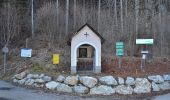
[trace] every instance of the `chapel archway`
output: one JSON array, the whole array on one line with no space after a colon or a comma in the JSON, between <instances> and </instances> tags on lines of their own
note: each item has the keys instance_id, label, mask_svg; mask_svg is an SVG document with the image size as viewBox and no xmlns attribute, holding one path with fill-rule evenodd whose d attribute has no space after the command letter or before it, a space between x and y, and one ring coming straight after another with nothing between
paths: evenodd
<instances>
[{"instance_id":1,"label":"chapel archway","mask_svg":"<svg viewBox=\"0 0 170 100\"><path fill-rule=\"evenodd\" d=\"M95 56L96 58L95 54L96 56L95 48L92 46L88 44L84 44L80 46L77 48L77 71L93 71L96 65L95 60L96 60Z\"/></svg>"}]
</instances>

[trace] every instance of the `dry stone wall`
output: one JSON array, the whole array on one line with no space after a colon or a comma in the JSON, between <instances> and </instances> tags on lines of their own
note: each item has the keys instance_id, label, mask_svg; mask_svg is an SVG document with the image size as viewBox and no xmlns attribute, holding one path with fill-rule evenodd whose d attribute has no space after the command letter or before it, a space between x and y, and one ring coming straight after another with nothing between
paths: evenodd
<instances>
[{"instance_id":1,"label":"dry stone wall","mask_svg":"<svg viewBox=\"0 0 170 100\"><path fill-rule=\"evenodd\" d=\"M14 83L21 85L29 86L37 88L43 88L48 89L54 91L70 93L85 94L96 95L111 95L116 93L117 94L121 94L125 95L130 94L135 94L148 93L155 92L159 91L170 90L170 74L162 75L155 75L142 78L136 78L128 76L129 77L123 78L122 77L106 76L98 77L98 78L90 76L82 76L76 75L68 76L60 75L55 79L51 77L44 74L28 74L27 72L23 72L19 74L17 74L12 78Z\"/></svg>"}]
</instances>

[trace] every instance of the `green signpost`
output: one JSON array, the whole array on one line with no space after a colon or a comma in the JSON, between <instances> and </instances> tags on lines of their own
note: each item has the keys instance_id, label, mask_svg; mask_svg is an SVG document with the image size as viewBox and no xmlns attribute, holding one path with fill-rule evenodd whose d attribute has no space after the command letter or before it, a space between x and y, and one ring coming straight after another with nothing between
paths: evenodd
<instances>
[{"instance_id":1,"label":"green signpost","mask_svg":"<svg viewBox=\"0 0 170 100\"><path fill-rule=\"evenodd\" d=\"M116 54L119 58L119 68L121 68L121 61L122 63L121 58L124 54L124 43L122 42L116 42Z\"/></svg>"},{"instance_id":2,"label":"green signpost","mask_svg":"<svg viewBox=\"0 0 170 100\"><path fill-rule=\"evenodd\" d=\"M116 42L116 55L119 56L123 56L124 54L124 46L123 42Z\"/></svg>"},{"instance_id":3,"label":"green signpost","mask_svg":"<svg viewBox=\"0 0 170 100\"><path fill-rule=\"evenodd\" d=\"M141 45L153 45L154 43L154 39L136 39L136 44ZM143 66L144 68L145 64L146 57L148 53L148 51L141 51L142 56L141 63L141 70L144 71Z\"/></svg>"}]
</instances>

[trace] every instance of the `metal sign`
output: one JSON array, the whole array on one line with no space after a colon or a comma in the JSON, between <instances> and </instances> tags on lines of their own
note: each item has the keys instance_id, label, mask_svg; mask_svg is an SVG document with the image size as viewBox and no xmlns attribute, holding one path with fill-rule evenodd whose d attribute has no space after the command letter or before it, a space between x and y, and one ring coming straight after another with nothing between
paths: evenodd
<instances>
[{"instance_id":1,"label":"metal sign","mask_svg":"<svg viewBox=\"0 0 170 100\"><path fill-rule=\"evenodd\" d=\"M154 39L136 39L136 44L153 44L154 43Z\"/></svg>"},{"instance_id":2,"label":"metal sign","mask_svg":"<svg viewBox=\"0 0 170 100\"><path fill-rule=\"evenodd\" d=\"M2 52L4 53L8 53L9 51L9 50L6 46L2 48Z\"/></svg>"},{"instance_id":3,"label":"metal sign","mask_svg":"<svg viewBox=\"0 0 170 100\"><path fill-rule=\"evenodd\" d=\"M116 49L116 55L119 56L123 56L124 54L124 50L122 49Z\"/></svg>"},{"instance_id":4,"label":"metal sign","mask_svg":"<svg viewBox=\"0 0 170 100\"><path fill-rule=\"evenodd\" d=\"M124 43L122 42L116 42L116 55L119 56L123 56L124 54Z\"/></svg>"},{"instance_id":5,"label":"metal sign","mask_svg":"<svg viewBox=\"0 0 170 100\"><path fill-rule=\"evenodd\" d=\"M25 49L21 49L21 57L31 57L32 55L32 49L23 48Z\"/></svg>"},{"instance_id":6,"label":"metal sign","mask_svg":"<svg viewBox=\"0 0 170 100\"><path fill-rule=\"evenodd\" d=\"M53 54L53 64L59 64L59 54Z\"/></svg>"},{"instance_id":7,"label":"metal sign","mask_svg":"<svg viewBox=\"0 0 170 100\"><path fill-rule=\"evenodd\" d=\"M145 51L141 51L141 54L148 54L150 52L146 50Z\"/></svg>"}]
</instances>

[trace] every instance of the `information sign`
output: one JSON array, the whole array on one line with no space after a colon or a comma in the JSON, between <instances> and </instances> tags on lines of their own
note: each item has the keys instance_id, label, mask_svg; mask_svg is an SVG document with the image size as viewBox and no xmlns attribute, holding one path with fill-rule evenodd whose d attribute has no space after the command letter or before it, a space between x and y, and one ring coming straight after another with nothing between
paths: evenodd
<instances>
[{"instance_id":1,"label":"information sign","mask_svg":"<svg viewBox=\"0 0 170 100\"><path fill-rule=\"evenodd\" d=\"M53 64L59 64L59 54L53 54Z\"/></svg>"},{"instance_id":2,"label":"information sign","mask_svg":"<svg viewBox=\"0 0 170 100\"><path fill-rule=\"evenodd\" d=\"M122 42L116 42L116 55L119 56L123 56L124 54L124 43Z\"/></svg>"},{"instance_id":3,"label":"information sign","mask_svg":"<svg viewBox=\"0 0 170 100\"><path fill-rule=\"evenodd\" d=\"M136 44L153 44L154 43L154 39L136 39Z\"/></svg>"},{"instance_id":4,"label":"information sign","mask_svg":"<svg viewBox=\"0 0 170 100\"><path fill-rule=\"evenodd\" d=\"M32 49L26 48L22 49L21 50L21 57L31 57L32 55Z\"/></svg>"}]
</instances>

